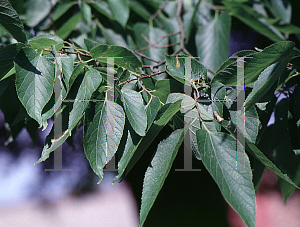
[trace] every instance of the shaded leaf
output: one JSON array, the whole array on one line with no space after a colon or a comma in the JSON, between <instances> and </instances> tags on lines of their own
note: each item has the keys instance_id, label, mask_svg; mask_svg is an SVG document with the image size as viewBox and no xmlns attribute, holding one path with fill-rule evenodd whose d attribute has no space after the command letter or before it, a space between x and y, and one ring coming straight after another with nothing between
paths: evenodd
<instances>
[{"instance_id":1,"label":"shaded leaf","mask_svg":"<svg viewBox=\"0 0 300 227\"><path fill-rule=\"evenodd\" d=\"M271 159L270 159L252 143L246 138L245 139L245 149L251 154L268 168L278 175L277 176L295 187L297 187L293 181L288 177L288 175L281 171L274 163Z\"/></svg>"},{"instance_id":2,"label":"shaded leaf","mask_svg":"<svg viewBox=\"0 0 300 227\"><path fill-rule=\"evenodd\" d=\"M185 80L186 76L185 75L185 57L182 57L178 56L178 61L177 60L176 56L167 56L166 59L166 71L175 79L184 84L186 83ZM205 66L198 61L193 58L191 60L191 67L192 71L191 78L195 81L201 79L206 79L207 77L207 70ZM178 66L178 62L179 60L179 67L176 66Z\"/></svg>"},{"instance_id":3,"label":"shaded leaf","mask_svg":"<svg viewBox=\"0 0 300 227\"><path fill-rule=\"evenodd\" d=\"M102 80L102 78L100 74L97 70L93 69L86 72L84 77L78 90L75 101L73 105L73 109L70 113L69 120L69 127L68 127L70 131L75 127L82 117L84 112L87 107L88 103L92 96L93 92L97 89L100 84Z\"/></svg>"},{"instance_id":4,"label":"shaded leaf","mask_svg":"<svg viewBox=\"0 0 300 227\"><path fill-rule=\"evenodd\" d=\"M201 63L210 69L216 71L223 62L228 58L229 52L229 44L230 32L231 18L227 12L223 12L217 17L212 21L198 28L195 38L196 45L197 49L197 54L200 58Z\"/></svg>"},{"instance_id":5,"label":"shaded leaf","mask_svg":"<svg viewBox=\"0 0 300 227\"><path fill-rule=\"evenodd\" d=\"M54 84L54 66L52 62L47 57L41 56L32 49L30 48L24 48L17 54L15 58L16 78L16 88L18 96L21 102L25 108L29 116L36 120L39 124L41 128L42 125L42 117L41 115L43 108L50 99L53 92Z\"/></svg>"},{"instance_id":6,"label":"shaded leaf","mask_svg":"<svg viewBox=\"0 0 300 227\"><path fill-rule=\"evenodd\" d=\"M53 21L56 21L58 19L68 11L74 4L71 2L68 2L64 3L57 3L54 10L53 15Z\"/></svg>"},{"instance_id":7,"label":"shaded leaf","mask_svg":"<svg viewBox=\"0 0 300 227\"><path fill-rule=\"evenodd\" d=\"M14 66L14 59L17 54L21 49L25 47L26 46L20 43L15 43L17 44L11 44L5 47L0 49L0 80L5 79L3 78L7 76L6 75Z\"/></svg>"},{"instance_id":8,"label":"shaded leaf","mask_svg":"<svg viewBox=\"0 0 300 227\"><path fill-rule=\"evenodd\" d=\"M108 0L108 4L115 19L124 27L126 26L128 18L129 18L129 14L130 12L129 7L126 0Z\"/></svg>"},{"instance_id":9,"label":"shaded leaf","mask_svg":"<svg viewBox=\"0 0 300 227\"><path fill-rule=\"evenodd\" d=\"M213 133L208 132L205 130L199 129L196 133L199 152L204 165L218 185L224 198L241 217L248 227L256 227L256 222L255 218L256 214L255 192L252 180L252 174L249 160L247 154L240 151L243 150L242 145L232 136L221 132ZM241 160L236 159L236 156L241 156L245 158ZM237 165L243 166L243 169L238 169ZM236 149L238 145L242 149Z\"/></svg>"},{"instance_id":10,"label":"shaded leaf","mask_svg":"<svg viewBox=\"0 0 300 227\"><path fill-rule=\"evenodd\" d=\"M118 174L113 181L113 183L117 181L122 175L125 171L125 175L131 170L137 161L148 147L154 140L161 130L170 120L181 108L181 99L175 103L164 105L160 110L158 114L157 120L148 130L146 136L141 137L134 133L128 131L128 136L124 152L118 164Z\"/></svg>"},{"instance_id":11,"label":"shaded leaf","mask_svg":"<svg viewBox=\"0 0 300 227\"><path fill-rule=\"evenodd\" d=\"M249 6L235 2L232 2L224 1L224 4L231 14L236 17L247 25L251 27L258 32L275 42L279 42L280 41L285 40L281 33L276 30L262 15L256 12Z\"/></svg>"},{"instance_id":12,"label":"shaded leaf","mask_svg":"<svg viewBox=\"0 0 300 227\"><path fill-rule=\"evenodd\" d=\"M10 3L6 0L0 0L0 25L2 25L12 36L14 38L18 41L24 43L26 43L27 40L24 32L24 28L22 23L17 13L12 7Z\"/></svg>"},{"instance_id":13,"label":"shaded leaf","mask_svg":"<svg viewBox=\"0 0 300 227\"><path fill-rule=\"evenodd\" d=\"M89 27L91 24L91 7L85 2L81 1L81 11L83 19L87 24Z\"/></svg>"},{"instance_id":14,"label":"shaded leaf","mask_svg":"<svg viewBox=\"0 0 300 227\"><path fill-rule=\"evenodd\" d=\"M79 22L81 22L83 18L81 13L79 12L77 13L66 21L58 30L56 33L56 35L63 39L66 39L71 33Z\"/></svg>"},{"instance_id":15,"label":"shaded leaf","mask_svg":"<svg viewBox=\"0 0 300 227\"><path fill-rule=\"evenodd\" d=\"M122 100L126 114L127 117L132 127L135 131L135 132L141 136L144 136L146 131L147 125L147 117L144 105L143 106L143 101L140 93L132 90L122 88L124 89L121 90L122 96Z\"/></svg>"},{"instance_id":16,"label":"shaded leaf","mask_svg":"<svg viewBox=\"0 0 300 227\"><path fill-rule=\"evenodd\" d=\"M262 71L269 66L277 62L282 61L288 58L293 50L294 46L294 43L290 41L283 41L271 45L267 47L262 51L249 56L249 58L244 58L244 73L245 77L244 80L245 86L251 85L255 82ZM237 77L236 75L237 71L236 60L234 62L218 72L213 78L211 82L219 82L227 86L237 86Z\"/></svg>"},{"instance_id":17,"label":"shaded leaf","mask_svg":"<svg viewBox=\"0 0 300 227\"><path fill-rule=\"evenodd\" d=\"M119 145L123 132L125 121L125 114L121 106L116 103L106 100L108 101L97 103L98 104L91 103L85 114L84 131L84 146L85 154L93 170L100 178L99 183L103 180L103 169L105 165L109 162L114 155Z\"/></svg>"},{"instance_id":18,"label":"shaded leaf","mask_svg":"<svg viewBox=\"0 0 300 227\"><path fill-rule=\"evenodd\" d=\"M184 138L182 129L178 129L172 133L169 137L159 143L157 150L153 158L149 167L147 168L144 179L142 195L142 200L140 214L140 221L139 226L143 225L149 212L155 201L168 175L178 151L178 150L182 143Z\"/></svg>"},{"instance_id":19,"label":"shaded leaf","mask_svg":"<svg viewBox=\"0 0 300 227\"><path fill-rule=\"evenodd\" d=\"M288 63L291 59L296 53L296 51L291 51L291 53L284 59L279 63L270 66L265 70L262 72L258 79L255 83L252 91L247 98L245 102L245 110L249 109L252 106L260 100L268 91L279 78L286 67Z\"/></svg>"}]
</instances>

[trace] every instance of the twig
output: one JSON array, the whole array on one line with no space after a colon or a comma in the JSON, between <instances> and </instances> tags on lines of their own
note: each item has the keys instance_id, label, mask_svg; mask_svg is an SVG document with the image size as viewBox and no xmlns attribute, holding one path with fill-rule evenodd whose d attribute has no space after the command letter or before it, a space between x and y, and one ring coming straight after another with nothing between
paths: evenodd
<instances>
[{"instance_id":1,"label":"twig","mask_svg":"<svg viewBox=\"0 0 300 227\"><path fill-rule=\"evenodd\" d=\"M209 3L205 1L202 1L204 5L205 5L211 9L217 12L221 12L223 9L223 7L217 8L216 6L212 5Z\"/></svg>"},{"instance_id":2,"label":"twig","mask_svg":"<svg viewBox=\"0 0 300 227\"><path fill-rule=\"evenodd\" d=\"M169 0L165 0L159 7L157 11L155 13L150 16L149 21L149 23L152 27L153 25L153 21L156 16L160 13L161 13L162 10L165 5L168 1Z\"/></svg>"},{"instance_id":3,"label":"twig","mask_svg":"<svg viewBox=\"0 0 300 227\"><path fill-rule=\"evenodd\" d=\"M160 61L155 60L143 54L136 51L131 51L134 53L142 57L147 59L156 63L160 63Z\"/></svg>"},{"instance_id":4,"label":"twig","mask_svg":"<svg viewBox=\"0 0 300 227\"><path fill-rule=\"evenodd\" d=\"M137 78L133 78L129 79L126 81L119 83L118 86L120 86L128 83L132 81L139 80L146 78L149 78L153 76L161 74L166 72L166 70L162 70L164 71L159 71L148 75L144 75ZM110 88L103 92L106 92L114 88L112 87Z\"/></svg>"},{"instance_id":5,"label":"twig","mask_svg":"<svg viewBox=\"0 0 300 227\"><path fill-rule=\"evenodd\" d=\"M181 33L180 45L179 49L174 52L174 54L176 54L180 52L181 51L182 51L186 54L190 56L193 56L189 53L188 49L187 51L184 45L184 42L186 38L184 31L184 26L180 16L182 11L182 0L179 0L178 3L176 15L177 20L180 27L180 35Z\"/></svg>"},{"instance_id":6,"label":"twig","mask_svg":"<svg viewBox=\"0 0 300 227\"><path fill-rule=\"evenodd\" d=\"M203 121L200 115L200 110L198 106L197 95L196 97L196 93L195 90L193 94L194 94L195 103L196 109L197 107L198 117L201 123L203 122Z\"/></svg>"},{"instance_id":7,"label":"twig","mask_svg":"<svg viewBox=\"0 0 300 227\"><path fill-rule=\"evenodd\" d=\"M139 79L137 80L139 84L142 88L142 89L148 93L151 97L155 97L156 96L152 95L150 91L146 89L140 81L141 78L137 78Z\"/></svg>"}]
</instances>

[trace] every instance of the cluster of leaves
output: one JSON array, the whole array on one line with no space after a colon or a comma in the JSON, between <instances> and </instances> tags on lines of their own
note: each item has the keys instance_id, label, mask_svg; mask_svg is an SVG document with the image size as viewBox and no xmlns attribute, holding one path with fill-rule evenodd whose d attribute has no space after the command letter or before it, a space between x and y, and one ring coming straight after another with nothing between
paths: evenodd
<instances>
[{"instance_id":1,"label":"cluster of leaves","mask_svg":"<svg viewBox=\"0 0 300 227\"><path fill-rule=\"evenodd\" d=\"M47 120L55 114L55 79L62 75L61 98L56 107L61 105L63 134L54 140L54 126L46 139L41 157L37 163L43 161L80 126L84 126L84 151L94 172L103 180L103 170L114 155L118 155L118 173L114 182L127 174L164 127L171 127L174 131L160 142L145 174L139 224L142 226L168 174L185 136L189 137L194 156L201 160L219 187L226 201L234 208L249 227L255 226L255 191L259 184L264 168L268 167L278 175L284 198L288 198L300 182L299 153L300 144L299 77L299 51L291 41L284 41L292 34L300 35L300 28L291 24L291 4L286 0L264 0L254 2L242 0L216 2L210 1L169 1L155 0L142 2L137 0L77 1L63 1L53 5L53 1L35 0L26 1L27 7L23 8L23 1L12 1L20 17L7 0L0 0L1 45L0 54L0 106L11 133L11 139L15 138L24 126L30 132L36 122L44 129L48 127ZM276 43L263 49L241 51L228 58L232 15ZM237 57L244 57L245 89L237 87ZM241 90L245 91L244 109L237 108L235 101ZM287 94L289 102L281 101L276 103L275 91ZM270 133L268 121L275 108L274 134ZM245 123L244 143L238 133ZM191 81L186 81L187 71L191 71ZM114 56L114 66L106 61ZM108 93L114 91L114 100L110 99ZM192 95L183 92L186 86ZM112 73L114 84L109 83ZM186 56L199 56L200 60ZM11 36L18 42L13 43ZM76 100L69 103L65 100ZM238 170L237 165L244 167Z\"/></svg>"}]
</instances>

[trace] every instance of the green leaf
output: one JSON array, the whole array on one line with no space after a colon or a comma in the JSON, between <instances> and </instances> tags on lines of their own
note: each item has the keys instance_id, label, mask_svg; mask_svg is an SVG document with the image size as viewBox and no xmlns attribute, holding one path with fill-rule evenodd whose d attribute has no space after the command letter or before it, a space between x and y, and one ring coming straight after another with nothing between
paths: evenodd
<instances>
[{"instance_id":1,"label":"green leaf","mask_svg":"<svg viewBox=\"0 0 300 227\"><path fill-rule=\"evenodd\" d=\"M245 86L251 85L255 82L262 71L269 66L277 62L282 61L290 57L292 51L294 47L294 43L290 41L283 41L271 45L267 47L262 51L249 56L249 58L244 58L244 69L245 81L244 79ZM213 78L211 82L219 82L227 86L237 86L237 77L236 75L237 71L236 60L234 62L218 72Z\"/></svg>"},{"instance_id":2,"label":"green leaf","mask_svg":"<svg viewBox=\"0 0 300 227\"><path fill-rule=\"evenodd\" d=\"M36 120L39 124L41 128L42 125L42 117L41 115L43 108L50 99L53 92L54 84L54 66L52 62L46 57L42 56L37 53L32 49L27 47L19 51L15 58L16 80L16 88L18 96L21 102L25 108L29 116Z\"/></svg>"},{"instance_id":3,"label":"green leaf","mask_svg":"<svg viewBox=\"0 0 300 227\"><path fill-rule=\"evenodd\" d=\"M1 96L5 91L9 85L10 83L11 78L7 78L5 79L0 81L0 99L1 97Z\"/></svg>"},{"instance_id":4,"label":"green leaf","mask_svg":"<svg viewBox=\"0 0 300 227\"><path fill-rule=\"evenodd\" d=\"M270 159L252 143L246 138L245 139L245 150L251 154L263 164L272 171L277 174L277 176L284 180L288 183L292 185L297 188L299 188L295 184L288 176L288 175L281 171L274 163L271 159Z\"/></svg>"},{"instance_id":5,"label":"green leaf","mask_svg":"<svg viewBox=\"0 0 300 227\"><path fill-rule=\"evenodd\" d=\"M71 132L68 128L66 131L64 131L62 135L57 139L52 139L51 142L52 142L50 146L47 144L45 144L44 148L43 146L43 150L40 159L34 164L37 164L43 161L44 161L49 158L49 155L59 147L62 146L63 142L70 136L71 136Z\"/></svg>"},{"instance_id":6,"label":"green leaf","mask_svg":"<svg viewBox=\"0 0 300 227\"><path fill-rule=\"evenodd\" d=\"M62 79L63 85L62 83L61 89L62 99L57 99L57 101L55 104L55 108L58 109L58 108L61 104L61 100L63 100L66 98L70 88L69 84L73 69L73 65L74 63L73 58L64 54L62 56L61 54L62 72L63 72L62 77L63 81ZM47 125L48 125L47 120L54 115L54 101L53 102L52 107L42 114L42 120L43 130L46 129ZM52 103L51 102L51 99L50 101L48 104ZM53 96L55 96L54 92L52 96ZM53 60L54 62L54 58L53 56ZM56 97L54 97L53 101L55 98ZM66 86L66 87L64 86L65 84ZM44 111L46 109L45 107Z\"/></svg>"},{"instance_id":7,"label":"green leaf","mask_svg":"<svg viewBox=\"0 0 300 227\"><path fill-rule=\"evenodd\" d=\"M84 43L87 48L88 52L89 51L93 48L99 45L100 43L97 42L89 39L84 39Z\"/></svg>"},{"instance_id":8,"label":"green leaf","mask_svg":"<svg viewBox=\"0 0 300 227\"><path fill-rule=\"evenodd\" d=\"M128 1L128 3L130 7L130 9L140 16L141 17L146 21L148 21L149 20L151 15L147 9L147 7L146 7L140 2L136 0L130 0L132 1Z\"/></svg>"},{"instance_id":9,"label":"green leaf","mask_svg":"<svg viewBox=\"0 0 300 227\"><path fill-rule=\"evenodd\" d=\"M197 54L200 58L200 60L205 66L214 71L216 71L223 62L228 58L229 52L229 45L231 18L227 12L222 12L217 18L210 22L198 28L195 39L197 50Z\"/></svg>"},{"instance_id":10,"label":"green leaf","mask_svg":"<svg viewBox=\"0 0 300 227\"><path fill-rule=\"evenodd\" d=\"M287 0L265 0L264 2L268 7L268 8L272 13L275 17L279 18L283 23L289 23L291 22L292 12L292 8L290 2Z\"/></svg>"},{"instance_id":11,"label":"green leaf","mask_svg":"<svg viewBox=\"0 0 300 227\"><path fill-rule=\"evenodd\" d=\"M81 1L81 11L83 19L87 24L89 27L91 24L91 9L90 5L85 2Z\"/></svg>"},{"instance_id":12,"label":"green leaf","mask_svg":"<svg viewBox=\"0 0 300 227\"><path fill-rule=\"evenodd\" d=\"M150 127L156 116L160 108L160 101L158 97L154 97L154 99L153 97L147 105L146 108L147 118L147 122L148 128Z\"/></svg>"},{"instance_id":13,"label":"green leaf","mask_svg":"<svg viewBox=\"0 0 300 227\"><path fill-rule=\"evenodd\" d=\"M273 26L279 31L288 35L293 34L299 34L300 32L300 27L290 24L274 24Z\"/></svg>"},{"instance_id":14,"label":"green leaf","mask_svg":"<svg viewBox=\"0 0 300 227\"><path fill-rule=\"evenodd\" d=\"M222 63L222 64L218 69L216 72L217 75L218 73L234 63L236 63L236 58L239 57L244 57L249 56L258 52L254 51L255 50L243 50L238 52L237 52L232 55L232 56Z\"/></svg>"},{"instance_id":15,"label":"green leaf","mask_svg":"<svg viewBox=\"0 0 300 227\"><path fill-rule=\"evenodd\" d=\"M1 58L0 65L0 80L4 79L4 78L9 71L14 67L14 59L17 54L21 49L25 47L24 45L20 43L15 43L17 44L11 44L5 47L0 49L0 60Z\"/></svg>"},{"instance_id":16,"label":"green leaf","mask_svg":"<svg viewBox=\"0 0 300 227\"><path fill-rule=\"evenodd\" d=\"M286 202L291 195L292 195L295 190L295 186L289 183L281 178L278 178L278 182L284 199L284 202ZM300 183L300 169L299 167L296 171L294 177L293 175L293 180L295 183L295 185L299 185Z\"/></svg>"},{"instance_id":17,"label":"green leaf","mask_svg":"<svg viewBox=\"0 0 300 227\"><path fill-rule=\"evenodd\" d=\"M254 84L252 92L249 94L245 102L245 110L247 110L261 99L268 91L279 78L286 67L288 63L291 59L296 53L296 51L292 51L283 59L281 59L281 62L272 65L267 68L262 72L258 78L258 79Z\"/></svg>"},{"instance_id":18,"label":"green leaf","mask_svg":"<svg viewBox=\"0 0 300 227\"><path fill-rule=\"evenodd\" d=\"M161 40L161 36L168 34L163 30L159 28L157 28L149 27L149 24L143 23L136 23L134 27L135 34L135 38L138 48L143 48L149 46L149 43L142 36L147 37L150 43L155 44L156 42L156 46L163 46L168 45L168 39L165 39ZM141 53L157 61L162 61L164 60L168 50L167 48L147 48L149 49L142 50ZM151 60L143 59L144 63L147 65L152 64ZM157 42L160 41L159 43Z\"/></svg>"},{"instance_id":19,"label":"green leaf","mask_svg":"<svg viewBox=\"0 0 300 227\"><path fill-rule=\"evenodd\" d=\"M99 61L100 62L106 63L107 61L108 60L104 57L117 57L114 59L114 63L120 67L123 67L129 70L133 70L130 66L131 64L134 68L135 69L139 69L137 68L142 67L142 64L134 54L130 51L123 47L111 45L99 45L91 49L90 53L93 58L94 59Z\"/></svg>"},{"instance_id":20,"label":"green leaf","mask_svg":"<svg viewBox=\"0 0 300 227\"><path fill-rule=\"evenodd\" d=\"M115 17L114 19L113 14L110 9L107 2L103 1L99 2L100 1L96 1L91 4L94 9L95 9L99 12L104 15L110 20L115 20Z\"/></svg>"},{"instance_id":21,"label":"green leaf","mask_svg":"<svg viewBox=\"0 0 300 227\"><path fill-rule=\"evenodd\" d=\"M127 23L127 21L129 17L130 10L126 0L108 0L108 2L109 8L110 8L115 19L125 28Z\"/></svg>"},{"instance_id":22,"label":"green leaf","mask_svg":"<svg viewBox=\"0 0 300 227\"><path fill-rule=\"evenodd\" d=\"M183 134L184 134L182 129L178 129L172 133L169 137L159 143L157 150L153 158L149 167L147 168L144 179L142 195L142 200L140 214L140 219L139 226L143 225L149 212L155 201L171 169L174 160L177 154L178 150L182 143L184 138Z\"/></svg>"},{"instance_id":23,"label":"green leaf","mask_svg":"<svg viewBox=\"0 0 300 227\"><path fill-rule=\"evenodd\" d=\"M201 3L201 0L199 0L195 6L193 10L193 12L192 12L188 15L187 22L184 26L184 33L186 37L186 41L185 42L187 43L189 39L191 34L192 34L192 29L195 22L195 17L198 11L200 3Z\"/></svg>"},{"instance_id":24,"label":"green leaf","mask_svg":"<svg viewBox=\"0 0 300 227\"><path fill-rule=\"evenodd\" d=\"M176 67L178 66L176 56L167 56L166 59L166 70L168 74L169 74L175 79L184 84L186 83L185 80L185 68L184 63L185 65L185 59L179 56L178 57L179 64L180 64L178 68ZM203 65L198 61L192 58L191 61L191 66L192 72L191 77L194 81L200 79L206 79L207 77L207 70L205 66Z\"/></svg>"},{"instance_id":25,"label":"green leaf","mask_svg":"<svg viewBox=\"0 0 300 227\"><path fill-rule=\"evenodd\" d=\"M32 38L28 40L33 49L46 49L51 50L51 45L53 45L55 46L57 50L59 50L63 47L63 43L64 41L62 39L55 35L49 34L42 34L44 35L39 35Z\"/></svg>"},{"instance_id":26,"label":"green leaf","mask_svg":"<svg viewBox=\"0 0 300 227\"><path fill-rule=\"evenodd\" d=\"M223 133L218 132L216 133L210 133L205 130L199 129L196 133L199 152L204 165L220 188L222 194L227 202L236 210L248 227L255 227L256 225L255 217L256 213L255 192L252 180L252 174L249 160L247 154L240 151L243 150L242 146L233 136ZM245 158L242 160L236 160L236 154ZM244 169L237 169L236 165L244 166ZM242 149L236 149L238 145Z\"/></svg>"},{"instance_id":27,"label":"green leaf","mask_svg":"<svg viewBox=\"0 0 300 227\"><path fill-rule=\"evenodd\" d=\"M81 22L83 18L82 19L82 14L79 12L78 12L64 23L59 29L56 34L58 36L64 40L65 39L69 36L79 22Z\"/></svg>"},{"instance_id":28,"label":"green leaf","mask_svg":"<svg viewBox=\"0 0 300 227\"><path fill-rule=\"evenodd\" d=\"M98 103L97 104L91 103L85 114L84 131L84 146L85 154L93 170L100 178L99 183L102 181L104 175L103 170L104 166L109 162L114 155L119 145L123 132L125 121L125 114L121 106L116 103L109 101Z\"/></svg>"},{"instance_id":29,"label":"green leaf","mask_svg":"<svg viewBox=\"0 0 300 227\"><path fill-rule=\"evenodd\" d=\"M169 95L166 103L174 103L179 100L182 100L181 105L182 109L180 111L184 116L184 120L186 124L185 127L185 133L186 135L188 129L188 134L185 136L189 136L190 146L192 151L196 158L200 159L198 152L196 134L197 129L202 129L207 130L212 132L216 132L216 126L213 120L214 115L213 117L212 108L210 104L208 108L205 108L205 105L198 103L198 107L200 111L200 116L203 121L201 124L200 121L198 117L198 111L195 107L195 100L189 96L186 95L181 93L171 93Z\"/></svg>"},{"instance_id":30,"label":"green leaf","mask_svg":"<svg viewBox=\"0 0 300 227\"><path fill-rule=\"evenodd\" d=\"M113 181L113 183L117 181L122 175L126 169L125 175L130 171L137 161L148 147L154 140L161 130L170 120L181 108L181 100L174 103L164 105L160 110L158 114L157 120L148 130L146 136L141 137L134 133L128 132L128 136L124 152L118 164L118 174Z\"/></svg>"},{"instance_id":31,"label":"green leaf","mask_svg":"<svg viewBox=\"0 0 300 227\"><path fill-rule=\"evenodd\" d=\"M116 29L117 30L115 30L108 28L104 27L100 22L97 22L98 26L100 29L102 34L106 41L106 44L110 45L114 45L123 47L128 49L129 48L128 43L127 45L128 40L126 40L126 36L127 35L127 37L131 37L128 35L130 34L125 34L123 31L123 33ZM135 49L137 48L133 48L131 49Z\"/></svg>"},{"instance_id":32,"label":"green leaf","mask_svg":"<svg viewBox=\"0 0 300 227\"><path fill-rule=\"evenodd\" d=\"M58 19L68 11L74 4L71 2L68 2L64 3L57 3L54 10L53 15L53 21L56 21Z\"/></svg>"},{"instance_id":33,"label":"green leaf","mask_svg":"<svg viewBox=\"0 0 300 227\"><path fill-rule=\"evenodd\" d=\"M224 4L231 14L258 32L275 42L279 42L280 41L285 40L281 33L276 30L262 15L256 12L249 6L235 2L232 2L224 1Z\"/></svg>"},{"instance_id":34,"label":"green leaf","mask_svg":"<svg viewBox=\"0 0 300 227\"><path fill-rule=\"evenodd\" d=\"M24 43L26 43L27 40L24 32L24 28L22 23L17 13L12 7L10 3L6 0L0 0L0 25L2 25L12 36L14 38L18 41Z\"/></svg>"},{"instance_id":35,"label":"green leaf","mask_svg":"<svg viewBox=\"0 0 300 227\"><path fill-rule=\"evenodd\" d=\"M146 132L147 124L147 117L144 105L143 106L143 101L140 93L132 90L126 89L122 89L121 91L123 100L122 100L126 114L127 117L132 127L135 131L135 132L141 136L144 136Z\"/></svg>"},{"instance_id":36,"label":"green leaf","mask_svg":"<svg viewBox=\"0 0 300 227\"><path fill-rule=\"evenodd\" d=\"M45 20L50 12L51 8L51 2L42 0L29 0L26 3L27 7L26 14L21 18L24 19L27 26L31 27L35 27L39 25L43 20Z\"/></svg>"},{"instance_id":37,"label":"green leaf","mask_svg":"<svg viewBox=\"0 0 300 227\"><path fill-rule=\"evenodd\" d=\"M102 78L100 74L97 70L93 69L88 71L87 71L84 77L78 90L78 92L76 96L75 102L74 102L72 111L70 112L69 121L69 127L68 127L70 131L75 127L82 117L84 112L88 105L88 103L92 96L93 92L97 89L100 84L102 80Z\"/></svg>"},{"instance_id":38,"label":"green leaf","mask_svg":"<svg viewBox=\"0 0 300 227\"><path fill-rule=\"evenodd\" d=\"M152 92L151 93L156 96L158 96L161 102L166 103L168 96L171 93L179 93L184 91L183 86L183 84L178 82L177 80L171 79L165 79L163 80L158 80L155 85L155 90Z\"/></svg>"}]
</instances>

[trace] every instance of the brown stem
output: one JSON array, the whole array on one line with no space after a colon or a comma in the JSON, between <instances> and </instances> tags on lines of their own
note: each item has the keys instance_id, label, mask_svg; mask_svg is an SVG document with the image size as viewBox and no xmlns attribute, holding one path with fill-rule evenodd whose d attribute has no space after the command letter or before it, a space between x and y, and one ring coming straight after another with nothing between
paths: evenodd
<instances>
[{"instance_id":1,"label":"brown stem","mask_svg":"<svg viewBox=\"0 0 300 227\"><path fill-rule=\"evenodd\" d=\"M199 117L200 122L204 122L203 121L200 115L200 110L198 106L197 95L196 97L196 92L194 91L195 107L196 106L198 114L198 119Z\"/></svg>"},{"instance_id":2,"label":"brown stem","mask_svg":"<svg viewBox=\"0 0 300 227\"><path fill-rule=\"evenodd\" d=\"M160 13L165 5L168 1L169 0L166 0L162 3L161 4L156 12L150 16L149 21L149 23L153 23L152 22L156 16Z\"/></svg>"}]
</instances>

